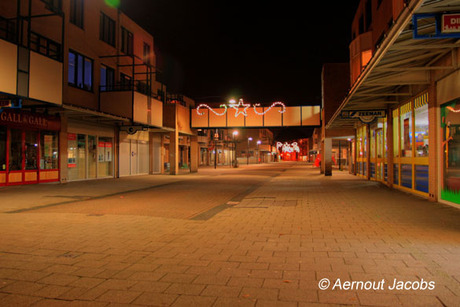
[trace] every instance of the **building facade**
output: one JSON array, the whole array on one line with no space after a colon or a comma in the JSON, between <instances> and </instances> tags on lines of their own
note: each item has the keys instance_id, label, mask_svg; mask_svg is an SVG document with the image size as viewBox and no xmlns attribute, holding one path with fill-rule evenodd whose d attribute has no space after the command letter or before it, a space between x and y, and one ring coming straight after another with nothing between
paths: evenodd
<instances>
[{"instance_id":1,"label":"building facade","mask_svg":"<svg viewBox=\"0 0 460 307\"><path fill-rule=\"evenodd\" d=\"M189 107L194 103L189 101L187 106L169 107L176 100L167 95L166 86L156 81L157 72L153 37L117 8L109 5L103 0L86 1L80 0L9 0L0 2L0 98L2 109L0 115L0 185L24 184L57 181L62 182L169 172L175 175L180 163L192 165L186 148L197 148L195 133L182 118L189 118ZM187 135L187 146L178 147L183 134ZM172 166L165 169L165 162L173 161ZM172 144L171 149L164 149L167 143Z\"/></svg>"},{"instance_id":2,"label":"building facade","mask_svg":"<svg viewBox=\"0 0 460 307\"><path fill-rule=\"evenodd\" d=\"M349 129L353 131L350 147L352 154L349 164L351 172L366 179L379 181L391 187L455 206L460 204L460 174L457 170L460 157L458 135L460 90L459 47L456 43L460 35L460 28L455 21L459 18L460 4L449 1L432 1L362 0L352 24L352 41L350 45L350 89L339 102L339 106L329 121L325 123L326 134L333 135L334 131ZM323 142L328 138L323 135Z\"/></svg>"}]
</instances>

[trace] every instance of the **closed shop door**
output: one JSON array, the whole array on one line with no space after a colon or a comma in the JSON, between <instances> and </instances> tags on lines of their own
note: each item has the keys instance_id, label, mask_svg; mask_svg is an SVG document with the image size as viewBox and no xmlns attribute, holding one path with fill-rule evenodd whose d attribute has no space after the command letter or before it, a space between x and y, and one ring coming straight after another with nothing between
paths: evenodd
<instances>
[{"instance_id":1,"label":"closed shop door","mask_svg":"<svg viewBox=\"0 0 460 307\"><path fill-rule=\"evenodd\" d=\"M139 174L138 173L138 145L136 140L131 140L131 168L130 166L131 171L131 175Z\"/></svg>"},{"instance_id":2,"label":"closed shop door","mask_svg":"<svg viewBox=\"0 0 460 307\"><path fill-rule=\"evenodd\" d=\"M138 158L138 167L139 165L138 172L140 174L148 174L149 172L149 143L145 141L139 141L138 144L138 149L139 153Z\"/></svg>"},{"instance_id":3,"label":"closed shop door","mask_svg":"<svg viewBox=\"0 0 460 307\"><path fill-rule=\"evenodd\" d=\"M128 141L120 142L120 149L119 147L120 156L119 158L120 164L119 166L120 176L126 176L130 175L130 170L131 168L130 163L131 155L131 151L130 146L131 148L130 140L126 140Z\"/></svg>"}]
</instances>

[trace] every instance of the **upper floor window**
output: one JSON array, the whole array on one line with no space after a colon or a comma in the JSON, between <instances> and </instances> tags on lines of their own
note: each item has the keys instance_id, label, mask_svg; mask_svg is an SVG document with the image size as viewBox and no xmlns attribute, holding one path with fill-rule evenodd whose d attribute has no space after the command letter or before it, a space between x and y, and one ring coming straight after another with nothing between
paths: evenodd
<instances>
[{"instance_id":1,"label":"upper floor window","mask_svg":"<svg viewBox=\"0 0 460 307\"><path fill-rule=\"evenodd\" d=\"M75 25L81 28L85 27L84 26L84 0L70 0L70 22Z\"/></svg>"},{"instance_id":2,"label":"upper floor window","mask_svg":"<svg viewBox=\"0 0 460 307\"><path fill-rule=\"evenodd\" d=\"M101 11L100 24L100 39L105 42L111 45L111 46L115 46L115 21L103 13Z\"/></svg>"},{"instance_id":3,"label":"upper floor window","mask_svg":"<svg viewBox=\"0 0 460 307\"><path fill-rule=\"evenodd\" d=\"M150 64L150 56L151 58L150 51L150 45L144 42L143 49L143 59L145 64Z\"/></svg>"},{"instance_id":4,"label":"upper floor window","mask_svg":"<svg viewBox=\"0 0 460 307\"><path fill-rule=\"evenodd\" d=\"M85 56L73 51L69 51L68 84L85 90L92 91L93 75L93 60Z\"/></svg>"},{"instance_id":5,"label":"upper floor window","mask_svg":"<svg viewBox=\"0 0 460 307\"><path fill-rule=\"evenodd\" d=\"M46 8L54 12L59 13L62 11L62 0L40 0L46 4Z\"/></svg>"},{"instance_id":6,"label":"upper floor window","mask_svg":"<svg viewBox=\"0 0 460 307\"><path fill-rule=\"evenodd\" d=\"M123 26L121 29L121 51L125 53L125 54L132 55L133 53L133 34L125 28Z\"/></svg>"},{"instance_id":7,"label":"upper floor window","mask_svg":"<svg viewBox=\"0 0 460 307\"><path fill-rule=\"evenodd\" d=\"M111 68L103 65L101 65L100 88L101 91L108 91L113 90L115 77L115 73L114 69Z\"/></svg>"},{"instance_id":8,"label":"upper floor window","mask_svg":"<svg viewBox=\"0 0 460 307\"><path fill-rule=\"evenodd\" d=\"M31 31L30 34L30 41L29 43L30 49L56 60L61 61L62 57L61 56L61 45L41 35Z\"/></svg>"},{"instance_id":9,"label":"upper floor window","mask_svg":"<svg viewBox=\"0 0 460 307\"><path fill-rule=\"evenodd\" d=\"M131 90L132 88L132 80L131 76L128 75L123 73L120 73L120 86L121 90Z\"/></svg>"}]
</instances>

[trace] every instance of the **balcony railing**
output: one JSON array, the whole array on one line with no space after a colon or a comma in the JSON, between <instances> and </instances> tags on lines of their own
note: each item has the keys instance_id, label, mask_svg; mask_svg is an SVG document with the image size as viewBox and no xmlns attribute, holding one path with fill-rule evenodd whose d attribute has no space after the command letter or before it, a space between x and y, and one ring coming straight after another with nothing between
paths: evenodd
<instances>
[{"instance_id":1,"label":"balcony railing","mask_svg":"<svg viewBox=\"0 0 460 307\"><path fill-rule=\"evenodd\" d=\"M16 20L14 19L8 19L1 16L0 17L0 38L5 40L8 41L15 43L17 42L17 34L16 36L17 31Z\"/></svg>"},{"instance_id":2,"label":"balcony railing","mask_svg":"<svg viewBox=\"0 0 460 307\"><path fill-rule=\"evenodd\" d=\"M143 82L139 81L133 81L135 82L123 83L119 83L111 85L101 85L100 88L100 92L105 92L124 91L134 91L138 92L147 96L152 96L149 86Z\"/></svg>"},{"instance_id":3,"label":"balcony railing","mask_svg":"<svg viewBox=\"0 0 460 307\"><path fill-rule=\"evenodd\" d=\"M30 39L29 46L30 50L35 51L50 58L54 59L58 61L62 61L62 53L61 44L58 43L39 34L31 31L30 35Z\"/></svg>"}]
</instances>

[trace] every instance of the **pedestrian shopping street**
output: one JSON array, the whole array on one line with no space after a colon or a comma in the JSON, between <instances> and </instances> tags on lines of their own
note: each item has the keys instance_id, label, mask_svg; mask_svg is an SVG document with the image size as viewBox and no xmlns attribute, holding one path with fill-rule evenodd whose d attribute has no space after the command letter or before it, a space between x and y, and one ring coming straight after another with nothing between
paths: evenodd
<instances>
[{"instance_id":1,"label":"pedestrian shopping street","mask_svg":"<svg viewBox=\"0 0 460 307\"><path fill-rule=\"evenodd\" d=\"M236 168L202 168L199 173L174 176L144 176L68 183L4 187L0 191L0 306L114 306L118 304L168 306L323 306L340 304L374 306L458 306L460 298L460 213L458 209L386 187L380 183L361 179L337 170L331 178L320 175L318 169L305 163L283 162L243 166ZM395 280L404 282L409 290L392 289ZM369 289L356 287L358 281L380 287ZM424 282L433 284L432 289L423 289Z\"/></svg>"}]
</instances>

